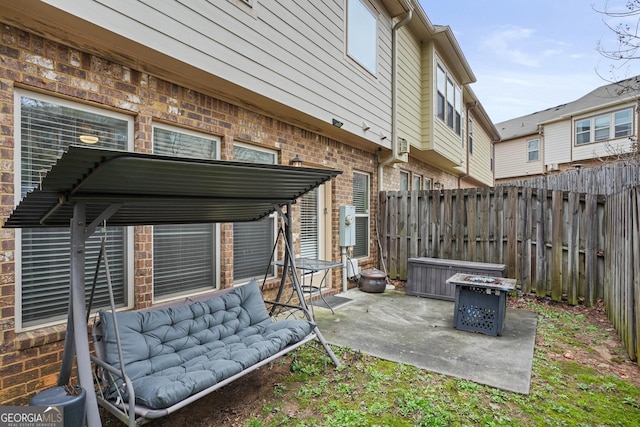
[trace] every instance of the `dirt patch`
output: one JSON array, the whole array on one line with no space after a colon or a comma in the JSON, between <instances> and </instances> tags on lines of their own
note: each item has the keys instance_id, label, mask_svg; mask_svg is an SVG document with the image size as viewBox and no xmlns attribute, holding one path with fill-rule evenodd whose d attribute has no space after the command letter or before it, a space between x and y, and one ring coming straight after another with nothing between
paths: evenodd
<instances>
[{"instance_id":1,"label":"dirt patch","mask_svg":"<svg viewBox=\"0 0 640 427\"><path fill-rule=\"evenodd\" d=\"M622 343L613 327L606 316L604 304L599 300L595 306L588 307L584 305L571 306L565 303L555 302L547 298L537 298L533 296L527 296L520 298L509 298L506 303L509 307L529 310L533 311L530 303L534 301L537 306L547 306L560 307L570 313L583 316L587 319L587 324L606 332L611 337L603 342L594 343L595 332L587 329L575 335L581 345L571 346L566 345L559 351L549 353L549 357L553 359L568 359L592 368L603 374L612 375L623 380L632 382L635 386L640 387L640 368L636 362L630 360ZM544 336L538 333L536 337L536 346L547 346Z\"/></svg>"}]
</instances>

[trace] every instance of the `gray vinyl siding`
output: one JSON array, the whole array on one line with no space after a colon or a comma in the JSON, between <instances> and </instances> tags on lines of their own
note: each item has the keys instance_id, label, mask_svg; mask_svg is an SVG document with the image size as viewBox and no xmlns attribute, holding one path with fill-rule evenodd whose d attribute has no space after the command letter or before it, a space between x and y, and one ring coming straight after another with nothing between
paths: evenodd
<instances>
[{"instance_id":1,"label":"gray vinyl siding","mask_svg":"<svg viewBox=\"0 0 640 427\"><path fill-rule=\"evenodd\" d=\"M345 123L344 129L354 131L365 121L369 123L372 131L363 136L379 144L379 132L390 133L391 125L390 75L391 63L391 39L392 21L381 5L374 1L380 12L378 23L378 74L373 76L345 55L345 2L328 0L289 1L285 0L255 0L253 9L229 0L167 1L143 0L87 0L80 2L50 0L50 3L70 13L95 23L132 40L287 106L328 122L334 117Z\"/></svg>"},{"instance_id":2,"label":"gray vinyl siding","mask_svg":"<svg viewBox=\"0 0 640 427\"><path fill-rule=\"evenodd\" d=\"M495 145L495 178L497 179L534 174L538 172L538 164L543 162L536 162L536 169L529 171L527 155L527 140L532 139L536 135L532 135L507 141L500 142Z\"/></svg>"},{"instance_id":3,"label":"gray vinyl siding","mask_svg":"<svg viewBox=\"0 0 640 427\"><path fill-rule=\"evenodd\" d=\"M571 119L560 121L544 125L544 136L539 138L545 143L541 147L541 154L546 165L568 163L572 161L572 126ZM589 149L586 157L590 160L593 156L593 152ZM525 147L525 156L526 154L526 145ZM542 169L540 173L545 172Z\"/></svg>"}]
</instances>

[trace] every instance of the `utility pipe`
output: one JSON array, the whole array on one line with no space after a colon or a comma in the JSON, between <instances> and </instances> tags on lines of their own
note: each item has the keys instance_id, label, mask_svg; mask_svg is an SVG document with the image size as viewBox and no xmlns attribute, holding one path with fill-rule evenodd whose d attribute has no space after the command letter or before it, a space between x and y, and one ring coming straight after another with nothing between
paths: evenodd
<instances>
[{"instance_id":1,"label":"utility pipe","mask_svg":"<svg viewBox=\"0 0 640 427\"><path fill-rule=\"evenodd\" d=\"M341 246L341 260L343 268L342 277L342 286L343 292L347 292L348 288L347 278L348 274L347 255L345 246Z\"/></svg>"}]
</instances>

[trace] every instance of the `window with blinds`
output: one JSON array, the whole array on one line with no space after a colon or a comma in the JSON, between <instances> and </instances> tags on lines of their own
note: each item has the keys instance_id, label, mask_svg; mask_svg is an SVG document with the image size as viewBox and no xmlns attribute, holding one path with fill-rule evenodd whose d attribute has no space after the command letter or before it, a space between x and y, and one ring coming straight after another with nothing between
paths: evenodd
<instances>
[{"instance_id":1,"label":"window with blinds","mask_svg":"<svg viewBox=\"0 0 640 427\"><path fill-rule=\"evenodd\" d=\"M19 134L16 139L19 145L20 171L16 176L20 180L21 196L37 186L54 163L70 145L92 144L99 147L123 150L128 149L130 118L125 116L79 105L36 94L24 94L17 91L20 122ZM16 282L19 287L19 304L18 329L34 326L66 318L70 275L70 235L68 229L57 228L39 229L23 229L18 233L21 245L18 256L21 267ZM116 305L126 305L126 270L125 229L121 227L107 227L105 232L107 252ZM90 294L102 232L97 232L87 241L85 279L87 286L87 300ZM93 303L93 309L109 306L109 299L104 268L102 263Z\"/></svg>"},{"instance_id":2,"label":"window with blinds","mask_svg":"<svg viewBox=\"0 0 640 427\"><path fill-rule=\"evenodd\" d=\"M353 182L352 195L356 213L356 243L353 249L353 258L369 257L369 222L370 203L369 194L369 175L364 173L354 171L353 178Z\"/></svg>"},{"instance_id":3,"label":"window with blinds","mask_svg":"<svg viewBox=\"0 0 640 427\"><path fill-rule=\"evenodd\" d=\"M259 221L233 224L233 254L234 282L238 283L246 281L252 278L263 278L266 273L269 277L274 275L274 266L269 264L275 241L276 217L272 215ZM236 143L234 147L234 160L255 163L277 164L276 152Z\"/></svg>"},{"instance_id":4,"label":"window with blinds","mask_svg":"<svg viewBox=\"0 0 640 427\"><path fill-rule=\"evenodd\" d=\"M300 211L300 257L305 258L320 259L319 246L319 217L318 194L318 187L301 197L299 201Z\"/></svg>"},{"instance_id":5,"label":"window with blinds","mask_svg":"<svg viewBox=\"0 0 640 427\"><path fill-rule=\"evenodd\" d=\"M174 225L156 225L153 229L153 291L155 299L215 288L217 284L216 259L216 226L212 224L178 224ZM218 139L167 126L153 126L153 151L157 154L203 159L217 159Z\"/></svg>"}]
</instances>

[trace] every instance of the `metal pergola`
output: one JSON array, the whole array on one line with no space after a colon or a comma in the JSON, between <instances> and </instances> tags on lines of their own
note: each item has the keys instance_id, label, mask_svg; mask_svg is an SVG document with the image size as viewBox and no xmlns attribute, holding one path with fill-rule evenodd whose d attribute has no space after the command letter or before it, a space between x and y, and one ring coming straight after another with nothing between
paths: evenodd
<instances>
[{"instance_id":1,"label":"metal pergola","mask_svg":"<svg viewBox=\"0 0 640 427\"><path fill-rule=\"evenodd\" d=\"M284 218L288 236L285 258L295 273L294 257L291 250L291 205L296 199L340 174L337 170L219 161L209 161L139 153L71 146L45 176L39 186L24 197L3 225L7 228L69 227L71 232L69 311L65 344L58 384L68 384L72 369L74 353L77 357L77 368L80 385L86 390L86 409L88 426L93 427L101 425L93 382L86 317L85 290L85 245L89 237L106 221L111 226L243 222L259 220L276 211ZM336 363L335 357L317 330L319 338ZM299 286L294 273L294 287Z\"/></svg>"}]
</instances>

